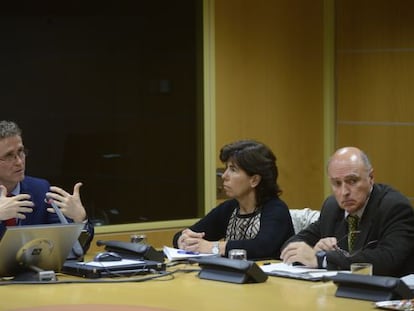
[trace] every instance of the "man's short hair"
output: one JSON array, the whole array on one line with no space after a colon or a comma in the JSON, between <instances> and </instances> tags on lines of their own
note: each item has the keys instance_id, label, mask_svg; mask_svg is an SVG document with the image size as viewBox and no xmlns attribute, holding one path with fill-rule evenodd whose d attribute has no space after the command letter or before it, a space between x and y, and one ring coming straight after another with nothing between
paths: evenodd
<instances>
[{"instance_id":1,"label":"man's short hair","mask_svg":"<svg viewBox=\"0 0 414 311\"><path fill-rule=\"evenodd\" d=\"M16 123L12 121L11 121L4 120L0 121L0 139L1 139L14 136L20 136L22 135L22 131Z\"/></svg>"}]
</instances>

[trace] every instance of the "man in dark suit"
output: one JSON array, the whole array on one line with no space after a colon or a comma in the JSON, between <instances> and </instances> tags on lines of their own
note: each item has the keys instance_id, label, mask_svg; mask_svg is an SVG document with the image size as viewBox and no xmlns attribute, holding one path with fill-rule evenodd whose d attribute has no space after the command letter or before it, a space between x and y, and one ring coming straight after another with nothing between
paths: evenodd
<instances>
[{"instance_id":1,"label":"man in dark suit","mask_svg":"<svg viewBox=\"0 0 414 311\"><path fill-rule=\"evenodd\" d=\"M400 276L414 272L414 213L409 201L399 192L386 185L374 183L373 169L366 154L357 148L353 147L345 147L336 151L330 159L327 168L333 195L327 198L322 207L319 219L286 242L281 254L281 259L286 263L293 263L298 262L310 267L326 268L336 270L349 270L351 263L360 262L373 263L373 273L377 275ZM356 220L357 227L350 229L351 217Z\"/></svg>"},{"instance_id":2,"label":"man in dark suit","mask_svg":"<svg viewBox=\"0 0 414 311\"><path fill-rule=\"evenodd\" d=\"M82 183L75 184L72 195L61 188L54 186L50 186L49 182L43 179L31 177L25 175L25 169L26 151L23 144L22 137L22 132L15 122L7 121L0 121L0 237L2 236L7 226L20 225L48 224L60 222L58 216L54 213L54 209L49 204L51 200L59 207L63 214L67 217L69 222L84 223L86 229L89 233L89 237L84 244L84 249L88 248L94 232L93 225L88 221L86 211L82 204L79 192Z\"/></svg>"}]
</instances>

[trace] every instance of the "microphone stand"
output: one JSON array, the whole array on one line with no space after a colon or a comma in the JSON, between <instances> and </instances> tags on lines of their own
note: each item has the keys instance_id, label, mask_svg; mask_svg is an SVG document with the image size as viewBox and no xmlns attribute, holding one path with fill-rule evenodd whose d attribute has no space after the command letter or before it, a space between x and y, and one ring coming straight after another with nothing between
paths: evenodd
<instances>
[{"instance_id":1,"label":"microphone stand","mask_svg":"<svg viewBox=\"0 0 414 311\"><path fill-rule=\"evenodd\" d=\"M74 257L75 258L81 258L84 256L84 252L82 247L79 242L79 240L76 240L72 248L71 252L68 257L70 258ZM67 220L60 209L52 199L51 198L48 202L53 208L59 219L62 224L68 224L68 222Z\"/></svg>"}]
</instances>

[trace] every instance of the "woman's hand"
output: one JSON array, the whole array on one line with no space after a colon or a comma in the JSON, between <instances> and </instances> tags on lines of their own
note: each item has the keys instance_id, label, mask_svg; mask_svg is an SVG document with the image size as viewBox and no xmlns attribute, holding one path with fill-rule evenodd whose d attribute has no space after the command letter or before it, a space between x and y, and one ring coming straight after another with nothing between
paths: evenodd
<instances>
[{"instance_id":1,"label":"woman's hand","mask_svg":"<svg viewBox=\"0 0 414 311\"><path fill-rule=\"evenodd\" d=\"M187 228L187 229L183 230L181 235L178 240L178 246L179 248L184 250L191 251L200 252L199 247L200 249L200 244L204 244L201 241L208 242L203 239L206 233L202 232L198 233L191 230Z\"/></svg>"}]
</instances>

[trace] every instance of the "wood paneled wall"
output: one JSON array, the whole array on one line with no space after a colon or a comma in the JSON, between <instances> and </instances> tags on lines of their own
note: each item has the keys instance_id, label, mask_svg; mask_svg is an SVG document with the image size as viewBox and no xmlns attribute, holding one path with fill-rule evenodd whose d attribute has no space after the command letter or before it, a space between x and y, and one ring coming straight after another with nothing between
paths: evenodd
<instances>
[{"instance_id":1,"label":"wood paneled wall","mask_svg":"<svg viewBox=\"0 0 414 311\"><path fill-rule=\"evenodd\" d=\"M284 191L282 197L291 208L309 207L319 209L324 196L323 191L324 165L323 156L323 104L322 100L323 22L322 1L292 0L269 1L265 0L228 0L215 2L216 112L216 132L217 152L225 144L239 139L250 138L259 140L267 144L276 153L280 175L279 183ZM221 163L217 160L217 167L222 167Z\"/></svg>"},{"instance_id":2,"label":"wood paneled wall","mask_svg":"<svg viewBox=\"0 0 414 311\"><path fill-rule=\"evenodd\" d=\"M323 188L325 165L323 161L323 108L322 99L323 50L323 1L291 0L228 0L215 2L216 114L217 152L225 143L244 138L259 139L269 145L277 155L280 174L279 182L284 190L283 198L292 209L307 206L318 209L324 197ZM412 16L414 1L406 0L336 0L336 14L336 147L355 145L366 151L374 166L376 181L389 183L414 200L414 195L414 148L413 144L414 128L414 89L411 84L414 79L414 20ZM179 228L167 230L156 230L148 233L150 243L157 247L170 243L172 236ZM131 232L117 234L117 238L128 240ZM114 238L110 235L100 235L96 238ZM223 166L217 158L217 167Z\"/></svg>"},{"instance_id":3,"label":"wood paneled wall","mask_svg":"<svg viewBox=\"0 0 414 311\"><path fill-rule=\"evenodd\" d=\"M390 184L408 196L413 203L414 197L414 104L414 21L413 17L414 2L406 0L372 0L368 1L350 0L337 0L336 5L337 33L337 61L336 65L337 75L337 147L348 145L357 145L368 154L374 167L376 181Z\"/></svg>"}]
</instances>

